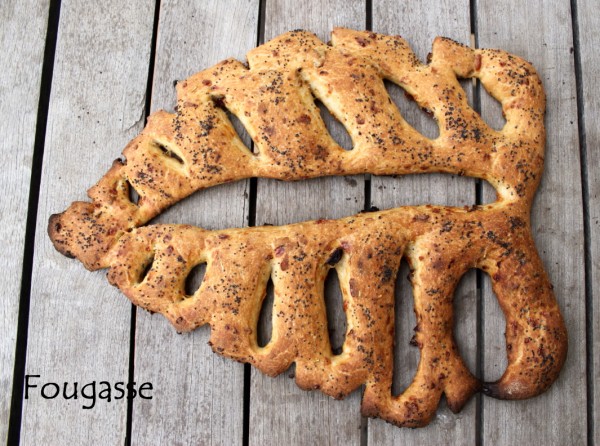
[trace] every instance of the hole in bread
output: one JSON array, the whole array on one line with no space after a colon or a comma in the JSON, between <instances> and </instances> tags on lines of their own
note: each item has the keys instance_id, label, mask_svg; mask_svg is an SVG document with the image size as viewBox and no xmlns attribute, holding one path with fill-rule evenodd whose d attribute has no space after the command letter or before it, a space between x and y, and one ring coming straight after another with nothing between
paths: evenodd
<instances>
[{"instance_id":1,"label":"hole in bread","mask_svg":"<svg viewBox=\"0 0 600 446\"><path fill-rule=\"evenodd\" d=\"M333 355L338 355L342 353L345 338L347 323L346 315L343 308L343 299L336 269L331 267L326 277L324 285L324 299L326 308L327 324L330 343Z\"/></svg>"},{"instance_id":2,"label":"hole in bread","mask_svg":"<svg viewBox=\"0 0 600 446\"><path fill-rule=\"evenodd\" d=\"M475 91L476 87L474 80L474 78L468 78L456 77L462 89L461 95L465 96L468 104L472 110L477 110L478 105L476 104L473 92Z\"/></svg>"},{"instance_id":3,"label":"hole in bread","mask_svg":"<svg viewBox=\"0 0 600 446\"><path fill-rule=\"evenodd\" d=\"M491 280L488 274L483 271L480 282L482 303L482 319L480 323L486 328L482 332L482 339L480 341L482 345L482 353L484 360L482 366L481 375L479 378L486 382L494 382L501 378L507 366L507 348L505 335L506 327L506 320L498 301L497 297L493 291Z\"/></svg>"},{"instance_id":4,"label":"hole in bread","mask_svg":"<svg viewBox=\"0 0 600 446\"><path fill-rule=\"evenodd\" d=\"M185 281L185 294L189 297L193 296L201 286L206 270L206 262L197 265L192 268L188 274Z\"/></svg>"},{"instance_id":5,"label":"hole in bread","mask_svg":"<svg viewBox=\"0 0 600 446\"><path fill-rule=\"evenodd\" d=\"M352 150L353 146L353 143L351 138L343 124L332 115L328 109L320 100L316 99L314 103L318 106L323 121L329 133L335 142L341 147L346 150Z\"/></svg>"},{"instance_id":6,"label":"hole in bread","mask_svg":"<svg viewBox=\"0 0 600 446\"><path fill-rule=\"evenodd\" d=\"M453 299L453 306L454 320L453 335L460 355L471 372L476 374L477 356L477 269L469 269L461 278L455 289Z\"/></svg>"},{"instance_id":7,"label":"hole in bread","mask_svg":"<svg viewBox=\"0 0 600 446\"><path fill-rule=\"evenodd\" d=\"M272 279L270 277L266 287L265 295L262 301L257 327L257 342L259 347L265 347L270 341L272 337L272 317L274 301L274 288Z\"/></svg>"},{"instance_id":8,"label":"hole in bread","mask_svg":"<svg viewBox=\"0 0 600 446\"><path fill-rule=\"evenodd\" d=\"M431 112L423 109L416 101L413 97L402 88L391 81L385 80L385 86L390 97L395 104L404 120L423 136L430 139L436 139L439 135L439 127Z\"/></svg>"},{"instance_id":9,"label":"hole in bread","mask_svg":"<svg viewBox=\"0 0 600 446\"><path fill-rule=\"evenodd\" d=\"M501 103L491 96L479 81L477 81L477 86L480 96L481 111L480 114L483 120L493 129L498 131L502 130L506 123L506 120L503 113Z\"/></svg>"},{"instance_id":10,"label":"hole in bread","mask_svg":"<svg viewBox=\"0 0 600 446\"><path fill-rule=\"evenodd\" d=\"M134 204L137 205L139 204L140 196L136 189L133 186L129 180L126 180L127 192L129 201Z\"/></svg>"},{"instance_id":11,"label":"hole in bread","mask_svg":"<svg viewBox=\"0 0 600 446\"><path fill-rule=\"evenodd\" d=\"M340 246L340 248L335 249L328 258L326 262L326 264L332 267L336 265L341 259L343 255L343 250Z\"/></svg>"},{"instance_id":12,"label":"hole in bread","mask_svg":"<svg viewBox=\"0 0 600 446\"><path fill-rule=\"evenodd\" d=\"M416 343L416 319L414 309L414 302L412 289L412 285L409 278L411 272L407 261L403 259L400 266L396 281L395 292L395 317L394 334L395 338L394 351L392 391L392 395L396 396L402 394L412 381L415 376L420 357L420 351Z\"/></svg>"},{"instance_id":13,"label":"hole in bread","mask_svg":"<svg viewBox=\"0 0 600 446\"><path fill-rule=\"evenodd\" d=\"M228 118L232 124L236 132L239 137L247 147L251 147L251 151L256 154L258 150L255 144L253 144L252 140L246 129L242 123L235 114L227 109L225 109Z\"/></svg>"},{"instance_id":14,"label":"hole in bread","mask_svg":"<svg viewBox=\"0 0 600 446\"><path fill-rule=\"evenodd\" d=\"M182 158L176 153L165 145L157 141L154 141L154 144L157 149L160 150L163 155L174 160L180 164L184 165L184 162Z\"/></svg>"},{"instance_id":15,"label":"hole in bread","mask_svg":"<svg viewBox=\"0 0 600 446\"><path fill-rule=\"evenodd\" d=\"M140 273L138 277L138 283L142 283L145 280L153 265L155 257L153 252L152 257L149 257L143 265L141 269Z\"/></svg>"},{"instance_id":16,"label":"hole in bread","mask_svg":"<svg viewBox=\"0 0 600 446\"><path fill-rule=\"evenodd\" d=\"M234 129L238 136L245 145L247 147L251 148L252 153L257 154L258 152L258 147L253 142L250 136L245 127L235 113L228 109L224 102L224 98L219 96L214 96L213 100L216 106L225 112L227 118L232 125Z\"/></svg>"}]
</instances>

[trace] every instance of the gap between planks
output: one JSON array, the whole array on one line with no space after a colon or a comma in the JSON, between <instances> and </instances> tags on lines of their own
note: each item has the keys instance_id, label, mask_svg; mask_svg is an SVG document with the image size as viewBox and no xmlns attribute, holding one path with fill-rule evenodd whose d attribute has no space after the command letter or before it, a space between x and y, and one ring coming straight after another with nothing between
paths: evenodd
<instances>
[{"instance_id":1,"label":"gap between planks","mask_svg":"<svg viewBox=\"0 0 600 446\"><path fill-rule=\"evenodd\" d=\"M60 16L61 0L51 0L49 7L39 98L36 123L32 164L26 221L25 240L23 255L23 266L21 276L21 288L20 292L15 355L7 444L16 445L20 444L24 390L24 384L27 348L27 340L29 328L29 317L35 236L37 221L42 167L45 144L49 105Z\"/></svg>"},{"instance_id":2,"label":"gap between planks","mask_svg":"<svg viewBox=\"0 0 600 446\"><path fill-rule=\"evenodd\" d=\"M594 367L593 354L594 350L593 321L594 314L593 309L593 300L591 230L590 200L588 166L587 162L588 156L585 121L585 100L583 86L579 22L577 0L570 0L573 37L575 79L577 99L577 118L580 155L583 213L584 245L585 290L586 328L586 377L587 385L586 392L587 402L586 406L587 422L587 444L593 446L594 442L595 425L594 420Z\"/></svg>"}]
</instances>

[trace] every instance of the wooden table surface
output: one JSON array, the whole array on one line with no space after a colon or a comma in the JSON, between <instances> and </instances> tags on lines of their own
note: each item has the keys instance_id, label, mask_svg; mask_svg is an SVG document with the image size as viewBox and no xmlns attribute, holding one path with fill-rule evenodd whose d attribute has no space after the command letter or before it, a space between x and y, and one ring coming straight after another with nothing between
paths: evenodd
<instances>
[{"instance_id":1,"label":"wooden table surface","mask_svg":"<svg viewBox=\"0 0 600 446\"><path fill-rule=\"evenodd\" d=\"M0 141L2 156L0 238L6 250L0 261L4 275L0 308L0 440L13 444L67 444L380 445L487 444L600 445L600 326L596 296L600 287L600 169L600 101L595 93L599 79L600 7L597 0L545 1L524 3L484 0L442 0L438 2L405 2L389 0L196 0L103 0L3 0L0 4ZM267 378L249 367L214 355L207 344L208 327L181 336L160 316L136 310L120 292L108 284L103 271L91 273L54 250L45 232L48 218L75 200L86 200L86 190L99 179L129 140L142 130L148 114L159 109L173 110L175 99L174 82L230 56L244 61L246 51L279 34L297 28L309 29L326 41L335 25L405 36L422 60L439 34L481 48L503 48L532 62L542 78L548 99L545 173L532 211L535 239L566 320L570 338L568 359L558 380L542 397L510 403L477 396L456 416L442 403L435 419L428 428L409 430L359 416L360 390L341 401L298 389L287 372L276 378ZM474 180L444 174L395 178L365 177L329 178L293 183L257 179L216 187L194 195L158 217L159 222L188 223L210 229L342 217L373 205L382 209L420 202L461 206L494 201L490 188ZM457 341L471 370L489 382L500 377L505 367L504 320L485 274L468 273L455 295ZM152 399L97 400L93 409L83 409L88 400L44 399L39 392L42 384L133 381L153 383ZM408 346L415 318L404 265L399 276L395 389L400 390L411 381L419 358L418 349ZM502 127L499 107L478 84L464 83L472 104L494 128ZM389 88L405 119L428 136L436 136L436 125L405 98L398 86ZM334 281L327 286L335 344L343 341L343 317ZM327 117L335 139L346 145L350 142L340 125ZM27 375L39 386L26 398L23 387Z\"/></svg>"}]
</instances>

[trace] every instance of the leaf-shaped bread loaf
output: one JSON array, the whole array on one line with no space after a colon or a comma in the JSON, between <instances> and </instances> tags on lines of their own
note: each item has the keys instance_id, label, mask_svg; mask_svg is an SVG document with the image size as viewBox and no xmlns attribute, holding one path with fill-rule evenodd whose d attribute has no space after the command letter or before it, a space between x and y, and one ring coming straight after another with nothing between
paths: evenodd
<instances>
[{"instance_id":1,"label":"leaf-shaped bread loaf","mask_svg":"<svg viewBox=\"0 0 600 446\"><path fill-rule=\"evenodd\" d=\"M295 362L297 385L341 398L365 383L362 412L402 426L421 426L430 422L443 393L451 409L457 412L478 389L494 397L516 399L539 395L555 380L565 360L568 334L530 232L530 207L543 170L545 97L540 80L530 63L500 50L474 50L444 38L435 38L429 63L421 64L401 37L335 28L329 45L304 30L287 33L249 52L247 66L230 58L179 83L177 113L157 112L149 118L146 129L125 148L123 156L88 193L93 202L74 202L67 211L51 217L48 231L58 251L77 258L89 269L110 268L109 277L136 305L165 315L180 332L211 324L211 345L216 352L251 364L270 375L278 375ZM200 189L253 176L296 181L317 176L360 174L392 175L443 172L485 179L497 190L497 202L475 207L414 206L361 214L339 220L322 220L291 225L209 231L182 225L142 225L171 205ZM463 274L473 267L487 272L506 318L507 370L498 382L482 383L466 368L453 339L453 291ZM421 349L420 363L412 384L400 396L392 396L395 280L402 257L409 261L417 324L414 342ZM333 354L329 341L323 291L325 276L331 267L337 269L348 326L341 354ZM398 84L438 121L440 135L434 141L423 136L404 121L385 89L384 79ZM489 93L501 103L507 124L499 131L491 129L470 106L458 80L461 76L478 78ZM262 348L257 343L257 324L269 277L274 285L272 340ZM317 97L345 127L353 140L353 150L344 150L330 136L314 101ZM186 276L200 263L206 263L206 273L199 289L191 296L185 293ZM244 145L229 120L225 108L239 118L254 142L254 152ZM130 200L130 187L140 196L137 202Z\"/></svg>"}]
</instances>

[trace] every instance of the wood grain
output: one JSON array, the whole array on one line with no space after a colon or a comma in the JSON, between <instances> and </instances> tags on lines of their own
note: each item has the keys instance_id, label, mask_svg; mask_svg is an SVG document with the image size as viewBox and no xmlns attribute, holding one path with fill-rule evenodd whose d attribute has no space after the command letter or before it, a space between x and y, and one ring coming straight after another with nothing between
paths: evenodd
<instances>
[{"instance_id":1,"label":"wood grain","mask_svg":"<svg viewBox=\"0 0 600 446\"><path fill-rule=\"evenodd\" d=\"M85 198L85 192L110 165L128 141L141 130L152 33L153 1L120 2L116 1L96 2L65 0L62 4L55 61L41 184L33 270L26 373L39 376L38 386L24 403L21 444L123 444L126 427L126 400L97 400L94 409L82 409L92 402L79 396L78 400L45 399L40 396L40 386L47 382L69 383L71 392L75 381L80 387L92 381L127 382L131 305L116 289L109 287L102 272L89 273L79 263L66 259L53 248L46 234L46 223L51 213L63 211L72 200Z\"/></svg>"},{"instance_id":2,"label":"wood grain","mask_svg":"<svg viewBox=\"0 0 600 446\"><path fill-rule=\"evenodd\" d=\"M425 62L435 36L445 36L467 45L470 41L470 25L469 2L462 0L444 0L433 5L425 2L397 2L390 0L373 0L373 31L401 35L407 40L418 57ZM456 206L474 205L476 198L476 179L437 174L423 176L383 177L372 177L372 204L382 209L404 205L437 204ZM380 420L369 420L368 440L370 445L387 445L474 444L476 432L476 406L474 397L458 415L453 414L442 400L435 419L427 428L414 430L399 429ZM394 393L400 393L412 381L419 359L418 349L409 345L416 324L410 285L406 279L408 269L405 264L400 271L397 283L396 310L396 331ZM455 337L462 355L471 371L475 373L477 341L477 292L474 272L469 272L462 280L455 293ZM420 132L433 139L438 135L437 124L413 102L409 101L400 87L391 84L389 90L403 117ZM472 91L470 83L464 81L463 86L470 98Z\"/></svg>"},{"instance_id":3,"label":"wood grain","mask_svg":"<svg viewBox=\"0 0 600 446\"><path fill-rule=\"evenodd\" d=\"M154 400L136 400L133 409L132 439L134 444L242 444L244 377L244 368L242 364L216 356L208 345L210 331L207 326L188 334L179 335L165 319L137 309L135 369L149 378L156 390ZM256 46L259 8L258 0L239 0L226 2L213 0L193 3L168 1L161 2L159 29L152 95L152 110L174 108L176 97L173 81L183 79L230 56L245 61L245 52ZM155 222L191 224L209 229L246 226L248 214L248 180L201 191L170 209L157 218ZM249 146L249 138L243 141Z\"/></svg>"},{"instance_id":4,"label":"wood grain","mask_svg":"<svg viewBox=\"0 0 600 446\"><path fill-rule=\"evenodd\" d=\"M2 156L3 173L0 177L0 188L5 196L0 203L0 243L8 254L0 258L0 268L9 280L5 280L0 291L0 384L0 442L5 442L7 437L15 353L20 291L27 210L36 126L45 37L48 20L49 1L18 1L11 0L0 3L0 52L5 63L0 75L0 136L0 152Z\"/></svg>"},{"instance_id":5,"label":"wood grain","mask_svg":"<svg viewBox=\"0 0 600 446\"><path fill-rule=\"evenodd\" d=\"M544 84L547 96L546 132L547 136L545 171L532 211L532 229L538 250L550 276L569 334L569 351L566 363L560 377L550 390L537 398L517 403L484 398L482 437L489 445L537 444L586 444L586 429L585 308L583 246L583 223L574 62L570 9L568 3L547 1L529 5L527 9L507 8L497 2L484 0L477 4L477 30L480 47L498 47L527 59L536 67ZM484 324L485 328L484 375L487 381L499 378L505 367L504 319L489 288L488 280L484 294ZM498 121L498 117L490 116L491 99L482 93L482 112L485 119Z\"/></svg>"},{"instance_id":6,"label":"wood grain","mask_svg":"<svg viewBox=\"0 0 600 446\"><path fill-rule=\"evenodd\" d=\"M338 444L359 445L361 435L360 398L359 391L355 392L342 401L335 401L319 392L306 392L299 389L288 375L293 375L293 370L273 379L252 370L250 417L250 435L249 444L286 444L295 445ZM256 213L256 221L258 225L266 223L281 224L320 218L337 218L358 213L364 206L364 182L362 177L344 178L323 178L295 183L285 183L258 179ZM276 0L266 2L265 23L265 41L290 30L301 28L314 32L324 41L328 41L333 27L344 26L363 30L366 22L366 7L363 1L340 1L320 2L316 0ZM338 343L342 337L344 318L342 310L331 313L330 330L335 329ZM331 282L325 291L328 308L341 301L339 290ZM344 132L331 118L325 118L331 128L333 137L343 144Z\"/></svg>"},{"instance_id":7,"label":"wood grain","mask_svg":"<svg viewBox=\"0 0 600 446\"><path fill-rule=\"evenodd\" d=\"M590 275L591 289L589 299L592 307L586 310L591 312L591 319L592 323L586 330L591 330L592 338L592 357L588 359L587 366L592 368L588 375L595 379L587 383L592 389L592 414L593 419L591 436L593 443L600 446L600 384L598 377L600 370L600 303L598 299L600 291L600 153L600 101L597 92L597 87L600 81L600 74L597 68L600 64L600 56L597 45L600 40L600 17L598 13L598 2L593 0L579 0L577 4L577 14L579 42L578 40L581 64L583 119L579 124L584 126L587 157L584 161L587 167L587 175L588 203L589 209L588 222L590 230L588 243L590 256L589 263L591 269L585 272Z\"/></svg>"}]
</instances>

